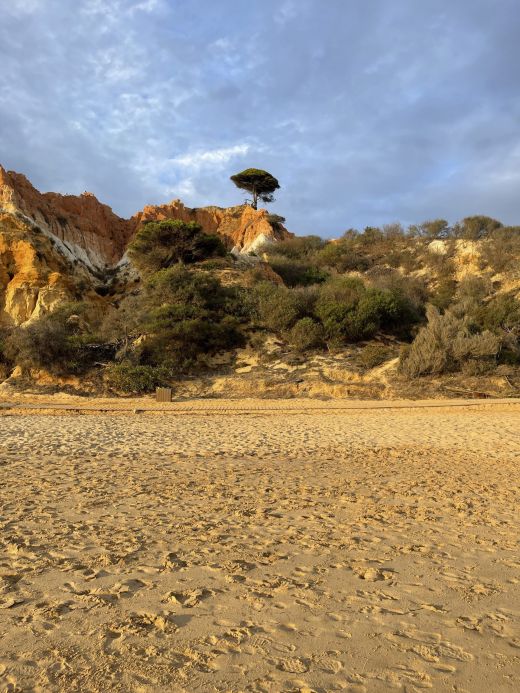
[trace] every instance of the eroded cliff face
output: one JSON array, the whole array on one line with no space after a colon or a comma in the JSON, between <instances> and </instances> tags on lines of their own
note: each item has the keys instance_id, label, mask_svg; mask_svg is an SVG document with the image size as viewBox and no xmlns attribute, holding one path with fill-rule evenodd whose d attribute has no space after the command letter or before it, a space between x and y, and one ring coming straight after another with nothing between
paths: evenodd
<instances>
[{"instance_id":1,"label":"eroded cliff face","mask_svg":"<svg viewBox=\"0 0 520 693\"><path fill-rule=\"evenodd\" d=\"M177 219L188 222L195 222L200 224L205 233L219 235L231 251L242 253L248 253L267 243L292 237L293 233L288 232L281 224L271 224L269 220L269 214L266 209L254 210L251 206L244 205L228 208L222 208L214 206L209 207L192 209L187 207L179 200L175 200L168 204L157 206L147 206L132 218L136 231L144 222L169 219Z\"/></svg>"},{"instance_id":2,"label":"eroded cliff face","mask_svg":"<svg viewBox=\"0 0 520 693\"><path fill-rule=\"evenodd\" d=\"M40 193L23 174L5 171L0 165L0 210L11 213L34 223L45 233L53 236L62 243L64 252L72 259L78 259L93 267L98 268L116 263L120 259L133 232L132 224L114 214L109 207L100 203L93 194L86 192L79 196L63 195L55 193Z\"/></svg>"},{"instance_id":3,"label":"eroded cliff face","mask_svg":"<svg viewBox=\"0 0 520 693\"><path fill-rule=\"evenodd\" d=\"M108 270L118 264L124 256L127 245L143 223L156 220L175 219L198 222L205 232L220 235L228 248L236 253L249 253L264 244L292 236L281 224L271 224L266 210L256 210L244 205L227 209L216 207L190 209L178 200L162 205L146 207L130 219L123 219L89 193L76 196L53 193L40 193L23 174L4 170L0 165L0 326L20 325L36 319L61 303L78 297L78 287L83 285L83 293L90 291L107 280Z\"/></svg>"},{"instance_id":4,"label":"eroded cliff face","mask_svg":"<svg viewBox=\"0 0 520 693\"><path fill-rule=\"evenodd\" d=\"M39 229L60 243L63 254L71 260L79 260L92 269L100 269L117 264L123 256L127 245L144 222L157 220L172 219L198 222L205 233L215 233L221 236L229 249L237 252L248 253L264 243L293 236L280 224L271 225L267 210L255 210L245 205L226 209L217 207L190 209L178 200L162 205L146 207L130 219L124 219L118 216L107 206L99 202L93 194L86 192L79 196L41 193L21 174L5 170L0 165L0 211L9 213L36 225Z\"/></svg>"},{"instance_id":5,"label":"eroded cliff face","mask_svg":"<svg viewBox=\"0 0 520 693\"><path fill-rule=\"evenodd\" d=\"M70 266L55 250L50 239L28 227L25 223L6 213L0 213L0 327L6 327L22 324L39 317L61 303L74 299L80 274L74 274Z\"/></svg>"}]
</instances>

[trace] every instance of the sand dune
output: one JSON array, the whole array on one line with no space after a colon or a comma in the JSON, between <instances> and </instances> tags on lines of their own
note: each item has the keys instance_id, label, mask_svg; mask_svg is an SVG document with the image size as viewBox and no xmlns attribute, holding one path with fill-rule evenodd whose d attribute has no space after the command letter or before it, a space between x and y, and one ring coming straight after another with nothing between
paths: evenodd
<instances>
[{"instance_id":1,"label":"sand dune","mask_svg":"<svg viewBox=\"0 0 520 693\"><path fill-rule=\"evenodd\" d=\"M460 693L517 691L520 674L520 614L519 503L520 413L516 408L336 411L324 402L321 411L235 411L230 403L224 416L204 416L204 410L179 416L1 416L0 430L0 691L136 691L268 691L456 691Z\"/></svg>"}]
</instances>

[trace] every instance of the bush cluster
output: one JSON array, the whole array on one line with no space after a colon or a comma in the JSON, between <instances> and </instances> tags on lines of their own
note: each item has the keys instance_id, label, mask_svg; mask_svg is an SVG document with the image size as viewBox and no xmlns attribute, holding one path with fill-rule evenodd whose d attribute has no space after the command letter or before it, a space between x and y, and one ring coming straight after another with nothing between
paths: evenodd
<instances>
[{"instance_id":1,"label":"bush cluster","mask_svg":"<svg viewBox=\"0 0 520 693\"><path fill-rule=\"evenodd\" d=\"M408 331L419 319L419 312L401 287L381 288L367 286L358 278L336 276L317 286L294 289L263 283L256 288L258 318L261 325L286 337L295 348L306 350L326 343L330 347L339 347L348 343L370 338L380 330L402 334Z\"/></svg>"},{"instance_id":2,"label":"bush cluster","mask_svg":"<svg viewBox=\"0 0 520 693\"><path fill-rule=\"evenodd\" d=\"M82 374L88 370L99 356L98 337L94 333L89 308L85 303L71 303L63 305L53 312L22 328L12 331L5 342L4 348L5 358L27 369L35 368L47 370L56 375Z\"/></svg>"},{"instance_id":3,"label":"bush cluster","mask_svg":"<svg viewBox=\"0 0 520 693\"><path fill-rule=\"evenodd\" d=\"M186 373L206 365L208 356L243 344L243 337L240 327L242 319L240 293L235 287L223 287L218 279L208 273L192 272L180 264L150 275L145 285L141 301L141 308L136 320L136 333L143 337L132 358L140 365L166 367L171 373Z\"/></svg>"},{"instance_id":4,"label":"bush cluster","mask_svg":"<svg viewBox=\"0 0 520 693\"><path fill-rule=\"evenodd\" d=\"M227 251L219 236L204 234L200 225L194 222L185 222L178 220L165 220L165 221L145 223L138 231L134 239L128 247L128 255L137 268L144 273L153 273L179 263L192 264L209 258L225 256Z\"/></svg>"},{"instance_id":5,"label":"bush cluster","mask_svg":"<svg viewBox=\"0 0 520 693\"><path fill-rule=\"evenodd\" d=\"M168 383L171 378L171 374L166 368L143 365L135 365L130 362L116 363L110 364L105 371L105 381L110 389L127 394L142 394L154 391L156 387L159 387Z\"/></svg>"},{"instance_id":6,"label":"bush cluster","mask_svg":"<svg viewBox=\"0 0 520 693\"><path fill-rule=\"evenodd\" d=\"M491 268L498 272L518 269L518 257L520 253L520 227L507 227L497 220L483 216L472 216L450 226L445 219L437 219L410 226L406 229L399 224L391 224L380 227L366 227L363 233L350 228L337 240L326 242L315 236L299 237L265 248L270 263L288 285L304 285L324 281L323 277L330 273L365 272L379 266L401 268L408 272L422 268L432 274L441 283L453 278L454 272L453 257L457 240L481 241L482 266ZM433 240L441 240L445 243L444 252L432 252L428 247ZM317 268L325 273L313 275Z\"/></svg>"},{"instance_id":7,"label":"bush cluster","mask_svg":"<svg viewBox=\"0 0 520 693\"><path fill-rule=\"evenodd\" d=\"M496 273L511 272L518 276L520 272L520 264L518 259L520 256L520 226L515 227L500 227L494 230L490 236L486 238L482 245L481 252L482 268L489 267Z\"/></svg>"},{"instance_id":8,"label":"bush cluster","mask_svg":"<svg viewBox=\"0 0 520 693\"><path fill-rule=\"evenodd\" d=\"M386 346L382 344L369 344L362 349L357 358L357 363L364 368L369 369L375 368L386 362L392 355L392 351Z\"/></svg>"},{"instance_id":9,"label":"bush cluster","mask_svg":"<svg viewBox=\"0 0 520 693\"><path fill-rule=\"evenodd\" d=\"M324 345L325 337L323 326L313 318L309 317L305 317L300 319L293 325L288 334L288 341L297 351L304 352L322 347Z\"/></svg>"},{"instance_id":10,"label":"bush cluster","mask_svg":"<svg viewBox=\"0 0 520 693\"><path fill-rule=\"evenodd\" d=\"M334 346L349 342L358 341L372 337L380 330L390 332L402 330L417 321L418 317L409 299L398 290L382 289L367 287L361 280L348 277L337 277L324 285L319 294L316 304L316 313L322 322L328 343Z\"/></svg>"},{"instance_id":11,"label":"bush cluster","mask_svg":"<svg viewBox=\"0 0 520 693\"><path fill-rule=\"evenodd\" d=\"M422 327L410 347L403 355L400 362L400 369L403 374L410 378L426 375L435 375L460 370L467 366L478 364L483 367L491 365L495 362L500 349L500 338L488 330L475 333L470 332L468 317L458 317L453 311L447 310L443 315L433 306L429 306L427 310L427 325Z\"/></svg>"},{"instance_id":12,"label":"bush cluster","mask_svg":"<svg viewBox=\"0 0 520 693\"><path fill-rule=\"evenodd\" d=\"M520 227L507 227L488 217L469 217L452 226L440 218L404 230L399 224L366 228L362 234L351 229L335 242L326 242L315 236L291 238L264 249L269 265L285 281L283 285L264 280L272 274L257 264L244 275L246 287L223 285L217 274L234 263L218 237L204 234L198 224L170 220L143 224L129 248L129 255L141 274L134 291L118 302L115 290L104 298L113 302L103 321L92 314L86 303L68 304L30 324L0 335L0 364L46 369L58 375L86 373L94 364L109 364L105 371L107 386L130 394L150 391L175 377L211 368L212 356L242 346L255 330L274 332L292 348L303 353L319 349L333 349L368 340L381 333L409 342L400 359L400 371L409 378L463 370L477 374L499 363L520 364L520 300L512 293L495 295L492 280L470 276L457 283L453 259L457 238L481 241L483 265L490 270L518 272L516 265L520 248ZM364 368L375 368L391 356L392 350L380 344L362 348L356 361ZM411 263L410 269L421 269L428 280L407 276L402 270ZM432 253L427 245L442 238L442 253ZM280 226L282 219L271 215L270 224Z\"/></svg>"}]
</instances>

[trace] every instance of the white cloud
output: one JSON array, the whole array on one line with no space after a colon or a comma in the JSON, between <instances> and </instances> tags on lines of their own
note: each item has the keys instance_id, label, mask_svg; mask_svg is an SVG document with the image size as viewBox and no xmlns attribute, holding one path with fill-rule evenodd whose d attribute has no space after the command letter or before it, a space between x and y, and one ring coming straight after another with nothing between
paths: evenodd
<instances>
[{"instance_id":1,"label":"white cloud","mask_svg":"<svg viewBox=\"0 0 520 693\"><path fill-rule=\"evenodd\" d=\"M293 0L285 0L280 7L276 13L274 18L277 23L282 25L287 23L294 19L298 14L298 7L297 3Z\"/></svg>"},{"instance_id":2,"label":"white cloud","mask_svg":"<svg viewBox=\"0 0 520 693\"><path fill-rule=\"evenodd\" d=\"M94 52L88 61L92 66L94 76L113 84L126 82L144 75L146 66L146 57L141 47L129 38L126 38L117 45Z\"/></svg>"},{"instance_id":3,"label":"white cloud","mask_svg":"<svg viewBox=\"0 0 520 693\"><path fill-rule=\"evenodd\" d=\"M140 12L151 13L158 9L162 6L162 0L143 0L140 2L138 2L129 8L131 12Z\"/></svg>"},{"instance_id":4,"label":"white cloud","mask_svg":"<svg viewBox=\"0 0 520 693\"><path fill-rule=\"evenodd\" d=\"M289 23L305 14L309 11L310 5L308 0L284 0L280 5L274 15L274 19L277 24L283 26Z\"/></svg>"},{"instance_id":5,"label":"white cloud","mask_svg":"<svg viewBox=\"0 0 520 693\"><path fill-rule=\"evenodd\" d=\"M8 0L5 7L2 8L2 12L6 11L9 14L16 16L31 14L42 8L42 0Z\"/></svg>"},{"instance_id":6,"label":"white cloud","mask_svg":"<svg viewBox=\"0 0 520 693\"><path fill-rule=\"evenodd\" d=\"M114 14L119 8L119 2L113 2L106 0L86 0L85 3L81 9L81 13L85 15L104 15L102 16L113 18Z\"/></svg>"},{"instance_id":7,"label":"white cloud","mask_svg":"<svg viewBox=\"0 0 520 693\"><path fill-rule=\"evenodd\" d=\"M232 47L231 41L226 37L221 37L210 44L209 48L224 52L230 50Z\"/></svg>"},{"instance_id":8,"label":"white cloud","mask_svg":"<svg viewBox=\"0 0 520 693\"><path fill-rule=\"evenodd\" d=\"M181 198L193 198L196 194L196 188L194 182L192 178L187 178L180 180L176 187L176 191Z\"/></svg>"},{"instance_id":9,"label":"white cloud","mask_svg":"<svg viewBox=\"0 0 520 693\"><path fill-rule=\"evenodd\" d=\"M434 214L451 220L479 211L518 224L518 125L520 102L517 73L512 68L519 49L515 26L519 0L503 0L503 12L495 12L488 0L460 0L456 3L390 3L380 0L362 3L333 0L265 0L261 3L227 0L0 0L0 162L27 174L39 188L75 192L90 188L125 216L149 202L156 203L179 196L193 207L208 203L233 204L238 196L227 175L250 164L271 170L283 183L275 210L288 217L297 232L337 234L347 226L361 226L393 220L416 221Z\"/></svg>"},{"instance_id":10,"label":"white cloud","mask_svg":"<svg viewBox=\"0 0 520 693\"><path fill-rule=\"evenodd\" d=\"M244 155L248 153L250 149L249 144L239 144L231 147L208 150L200 150L175 157L172 161L173 163L187 168L198 169L207 166L214 166L219 167L226 164L235 157Z\"/></svg>"},{"instance_id":11,"label":"white cloud","mask_svg":"<svg viewBox=\"0 0 520 693\"><path fill-rule=\"evenodd\" d=\"M137 12L152 13L160 8L163 4L163 0L87 0L81 10L84 15L101 15L106 21L113 22L121 18L122 15L132 15ZM39 2L42 0L17 0L17 2Z\"/></svg>"}]
</instances>

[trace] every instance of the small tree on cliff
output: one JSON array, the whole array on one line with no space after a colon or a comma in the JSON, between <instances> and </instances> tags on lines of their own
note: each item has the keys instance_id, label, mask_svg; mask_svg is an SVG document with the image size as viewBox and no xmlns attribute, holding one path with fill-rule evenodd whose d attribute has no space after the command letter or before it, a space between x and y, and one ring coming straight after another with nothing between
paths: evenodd
<instances>
[{"instance_id":1,"label":"small tree on cliff","mask_svg":"<svg viewBox=\"0 0 520 693\"><path fill-rule=\"evenodd\" d=\"M273 202L274 198L273 195L274 191L280 188L278 180L271 174L264 170L254 168L249 168L230 177L238 188L245 190L252 194L252 207L257 210L258 198L265 203Z\"/></svg>"}]
</instances>

